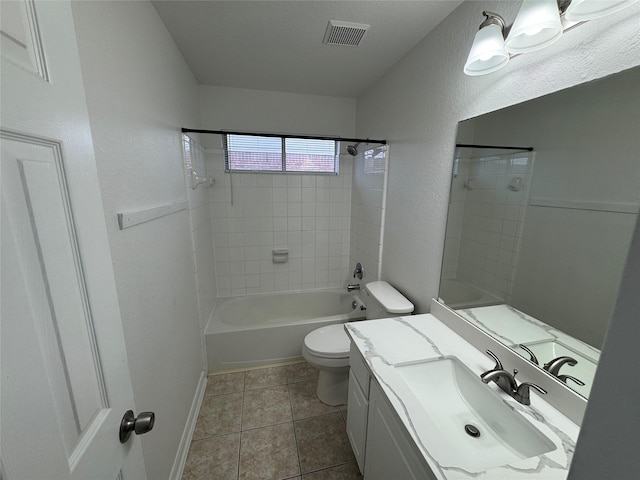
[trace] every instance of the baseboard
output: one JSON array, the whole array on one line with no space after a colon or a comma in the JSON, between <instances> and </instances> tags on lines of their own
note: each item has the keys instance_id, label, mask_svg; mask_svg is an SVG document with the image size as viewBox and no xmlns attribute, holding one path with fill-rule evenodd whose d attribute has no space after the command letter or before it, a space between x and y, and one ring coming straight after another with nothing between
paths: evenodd
<instances>
[{"instance_id":1,"label":"baseboard","mask_svg":"<svg viewBox=\"0 0 640 480\"><path fill-rule=\"evenodd\" d=\"M187 421L182 435L177 453L172 468L170 478L172 480L181 480L184 468L187 458L192 437L195 429L196 423L204 396L207 383L207 373L202 370L200 378L193 400Z\"/></svg>"}]
</instances>

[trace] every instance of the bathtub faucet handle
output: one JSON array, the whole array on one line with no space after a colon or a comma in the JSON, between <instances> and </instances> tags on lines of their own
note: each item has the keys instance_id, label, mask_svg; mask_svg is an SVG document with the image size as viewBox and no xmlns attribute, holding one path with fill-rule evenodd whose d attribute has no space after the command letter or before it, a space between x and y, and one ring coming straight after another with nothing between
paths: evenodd
<instances>
[{"instance_id":1,"label":"bathtub faucet handle","mask_svg":"<svg viewBox=\"0 0 640 480\"><path fill-rule=\"evenodd\" d=\"M356 266L353 273L353 278L357 278L356 277L361 280L363 277L363 275L364 271L361 263L359 261L356 265Z\"/></svg>"},{"instance_id":2,"label":"bathtub faucet handle","mask_svg":"<svg viewBox=\"0 0 640 480\"><path fill-rule=\"evenodd\" d=\"M347 291L350 292L354 291L355 290L360 290L360 284L351 284L347 285Z\"/></svg>"}]
</instances>

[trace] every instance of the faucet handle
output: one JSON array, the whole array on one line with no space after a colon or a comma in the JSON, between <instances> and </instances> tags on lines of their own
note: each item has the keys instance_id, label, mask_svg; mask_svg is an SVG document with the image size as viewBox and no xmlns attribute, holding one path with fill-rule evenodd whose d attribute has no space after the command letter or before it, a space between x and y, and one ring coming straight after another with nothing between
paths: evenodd
<instances>
[{"instance_id":1,"label":"faucet handle","mask_svg":"<svg viewBox=\"0 0 640 480\"><path fill-rule=\"evenodd\" d=\"M547 394L548 392L544 389L536 384L529 382L524 382L520 384L518 389L525 387L527 391L528 391L530 387L532 387L540 393L543 394Z\"/></svg>"},{"instance_id":2,"label":"faucet handle","mask_svg":"<svg viewBox=\"0 0 640 480\"><path fill-rule=\"evenodd\" d=\"M584 382L577 378L570 375L562 374L557 376L558 380L559 379L566 384L568 379L580 386L584 386L585 384Z\"/></svg>"},{"instance_id":3,"label":"faucet handle","mask_svg":"<svg viewBox=\"0 0 640 480\"><path fill-rule=\"evenodd\" d=\"M523 382L518 386L517 390L513 396L518 402L524 405L530 405L530 387L534 388L537 391L542 394L547 394L547 391L541 387L533 383L527 382Z\"/></svg>"},{"instance_id":4,"label":"faucet handle","mask_svg":"<svg viewBox=\"0 0 640 480\"><path fill-rule=\"evenodd\" d=\"M363 278L364 270L361 263L359 261L356 265L356 266L353 273L353 278L357 278L356 277L361 280Z\"/></svg>"},{"instance_id":5,"label":"faucet handle","mask_svg":"<svg viewBox=\"0 0 640 480\"><path fill-rule=\"evenodd\" d=\"M497 356L490 350L486 350L486 352L496 363L493 369L494 370L503 370L503 366L501 362Z\"/></svg>"},{"instance_id":6,"label":"faucet handle","mask_svg":"<svg viewBox=\"0 0 640 480\"><path fill-rule=\"evenodd\" d=\"M539 362L537 358L533 352L525 345L523 344L519 344L519 347L529 354L531 362L537 365L539 365Z\"/></svg>"}]
</instances>

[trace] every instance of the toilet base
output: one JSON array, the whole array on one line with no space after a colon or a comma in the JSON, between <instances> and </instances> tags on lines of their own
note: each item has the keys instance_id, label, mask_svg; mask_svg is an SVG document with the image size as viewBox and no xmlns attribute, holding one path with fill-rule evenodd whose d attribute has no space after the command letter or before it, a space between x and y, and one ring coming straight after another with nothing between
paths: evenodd
<instances>
[{"instance_id":1,"label":"toilet base","mask_svg":"<svg viewBox=\"0 0 640 480\"><path fill-rule=\"evenodd\" d=\"M349 370L348 367L343 370L336 371L320 370L317 387L317 395L320 401L331 406L336 406L346 404L348 399L348 394Z\"/></svg>"}]
</instances>

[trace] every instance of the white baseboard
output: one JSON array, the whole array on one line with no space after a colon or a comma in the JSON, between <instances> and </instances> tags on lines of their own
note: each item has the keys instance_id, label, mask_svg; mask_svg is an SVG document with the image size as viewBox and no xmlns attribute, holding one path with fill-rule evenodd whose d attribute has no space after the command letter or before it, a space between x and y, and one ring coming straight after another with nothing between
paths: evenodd
<instances>
[{"instance_id":1,"label":"white baseboard","mask_svg":"<svg viewBox=\"0 0 640 480\"><path fill-rule=\"evenodd\" d=\"M170 478L172 480L181 480L188 454L191 441L194 431L206 388L207 382L207 372L202 370L200 378L193 400L187 421L182 435L177 453L172 468Z\"/></svg>"}]
</instances>

